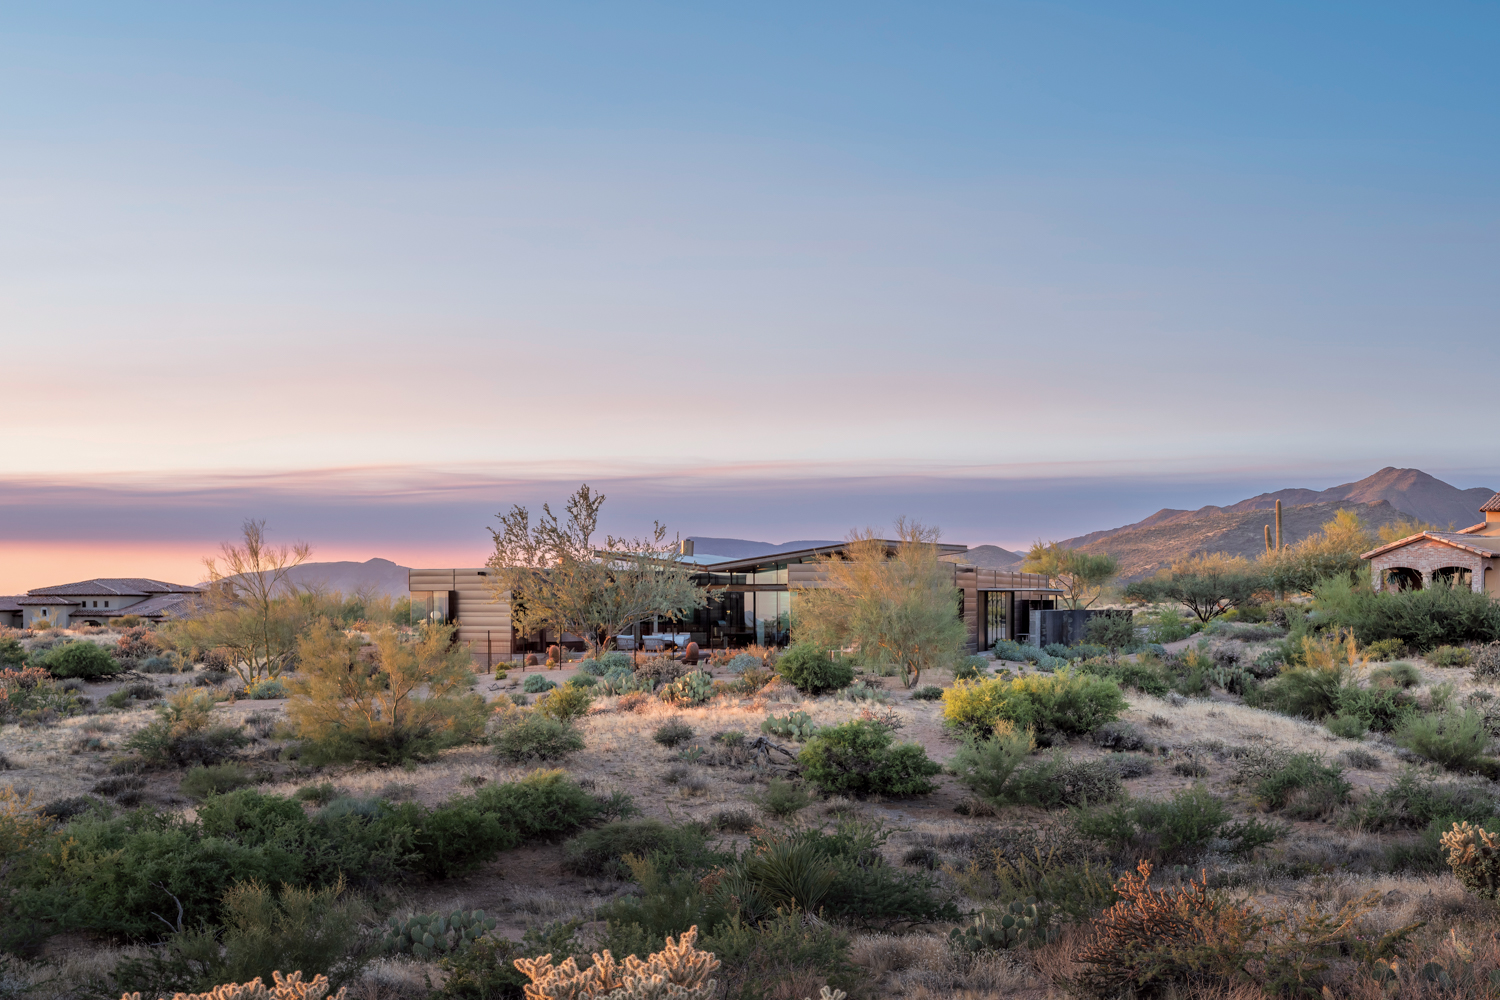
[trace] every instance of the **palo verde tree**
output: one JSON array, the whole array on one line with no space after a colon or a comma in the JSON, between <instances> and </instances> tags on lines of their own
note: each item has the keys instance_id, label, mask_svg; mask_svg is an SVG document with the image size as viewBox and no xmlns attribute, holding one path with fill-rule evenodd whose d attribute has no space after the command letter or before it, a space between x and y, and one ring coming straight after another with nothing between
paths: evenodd
<instances>
[{"instance_id":1,"label":"palo verde tree","mask_svg":"<svg viewBox=\"0 0 1500 1000\"><path fill-rule=\"evenodd\" d=\"M894 548L871 530L851 532L844 552L819 559L821 585L798 590L793 619L794 637L823 649L854 647L868 658L900 666L907 687L916 684L925 670L950 665L960 656L967 641L967 631L958 613L960 592L955 585L952 566L941 561L937 543L939 530L901 519L896 523L897 537Z\"/></svg>"},{"instance_id":2,"label":"palo verde tree","mask_svg":"<svg viewBox=\"0 0 1500 1000\"><path fill-rule=\"evenodd\" d=\"M681 561L679 547L666 541L666 528L657 521L647 536L629 539L606 535L602 542L596 541L598 514L606 498L583 485L567 500L565 521L543 504L542 515L533 522L527 508L514 504L509 512L497 515L501 529L490 529L496 549L488 561L487 586L497 600L509 600L514 626L524 634L550 628L560 635L568 632L584 640L595 657L608 649L616 636L651 618L680 618L705 603L706 592L692 582L692 568Z\"/></svg>"},{"instance_id":3,"label":"palo verde tree","mask_svg":"<svg viewBox=\"0 0 1500 1000\"><path fill-rule=\"evenodd\" d=\"M294 660L298 634L307 622L295 599L295 588L288 579L290 571L308 559L312 551L307 543L272 545L265 539L265 521L246 520L242 527L242 544L223 542L220 557L204 559L211 585L198 599L195 613L173 624L172 631L179 644L202 650L220 649L228 655L233 669L248 686L261 677L278 677Z\"/></svg>"},{"instance_id":4,"label":"palo verde tree","mask_svg":"<svg viewBox=\"0 0 1500 1000\"><path fill-rule=\"evenodd\" d=\"M452 641L455 626L436 624L421 625L413 635L385 625L371 633L373 650L358 633L343 631L325 618L315 623L298 641L299 669L289 680L288 714L298 734L316 748L315 757L392 763L428 757L438 750L477 738L488 714L482 698L467 691L473 680L468 650Z\"/></svg>"},{"instance_id":5,"label":"palo verde tree","mask_svg":"<svg viewBox=\"0 0 1500 1000\"><path fill-rule=\"evenodd\" d=\"M1221 553L1200 553L1190 558L1176 562L1153 578L1130 583L1125 590L1125 599L1140 602L1155 602L1168 601L1183 605L1201 621L1205 623L1252 599L1255 594L1267 587L1266 576L1245 558Z\"/></svg>"},{"instance_id":6,"label":"palo verde tree","mask_svg":"<svg viewBox=\"0 0 1500 1000\"><path fill-rule=\"evenodd\" d=\"M1070 609L1085 609L1097 600L1106 584L1118 574L1118 560L1106 553L1093 553L1064 547L1055 542L1044 544L1038 541L1033 544L1022 565L1022 571L1046 575L1063 593L1062 600Z\"/></svg>"}]
</instances>

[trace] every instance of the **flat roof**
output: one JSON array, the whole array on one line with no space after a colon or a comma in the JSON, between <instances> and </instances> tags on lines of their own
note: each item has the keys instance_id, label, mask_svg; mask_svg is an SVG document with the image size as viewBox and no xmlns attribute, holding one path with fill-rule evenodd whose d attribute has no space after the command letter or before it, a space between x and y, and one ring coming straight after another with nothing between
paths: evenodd
<instances>
[{"instance_id":1,"label":"flat roof","mask_svg":"<svg viewBox=\"0 0 1500 1000\"><path fill-rule=\"evenodd\" d=\"M730 572L768 563L802 561L809 557L824 556L837 552L846 547L846 542L833 545L805 549L777 552L704 565L703 569L714 572ZM938 543L936 547L944 555L966 552L968 545ZM896 548L901 542L891 540L881 539L890 550Z\"/></svg>"}]
</instances>

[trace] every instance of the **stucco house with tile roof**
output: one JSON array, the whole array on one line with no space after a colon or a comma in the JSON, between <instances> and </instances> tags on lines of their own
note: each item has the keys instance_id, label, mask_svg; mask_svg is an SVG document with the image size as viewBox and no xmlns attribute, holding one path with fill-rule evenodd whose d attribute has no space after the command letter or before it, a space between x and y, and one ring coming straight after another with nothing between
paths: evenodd
<instances>
[{"instance_id":1,"label":"stucco house with tile roof","mask_svg":"<svg viewBox=\"0 0 1500 1000\"><path fill-rule=\"evenodd\" d=\"M1423 589L1437 580L1447 580L1453 585L1466 585L1475 592L1485 592L1500 601L1500 492L1480 506L1484 521L1459 531L1424 531L1387 544L1365 553L1360 557L1370 562L1373 588L1378 591L1390 586L1400 589Z\"/></svg>"},{"instance_id":2,"label":"stucco house with tile roof","mask_svg":"<svg viewBox=\"0 0 1500 1000\"><path fill-rule=\"evenodd\" d=\"M14 596L0 596L0 626L7 627L20 627L22 610L18 602L21 595Z\"/></svg>"},{"instance_id":3,"label":"stucco house with tile roof","mask_svg":"<svg viewBox=\"0 0 1500 1000\"><path fill-rule=\"evenodd\" d=\"M142 578L100 578L91 580L34 589L14 600L20 611L22 627L30 627L39 620L61 629L77 624L101 625L126 614L158 621L186 610L201 588Z\"/></svg>"}]
</instances>

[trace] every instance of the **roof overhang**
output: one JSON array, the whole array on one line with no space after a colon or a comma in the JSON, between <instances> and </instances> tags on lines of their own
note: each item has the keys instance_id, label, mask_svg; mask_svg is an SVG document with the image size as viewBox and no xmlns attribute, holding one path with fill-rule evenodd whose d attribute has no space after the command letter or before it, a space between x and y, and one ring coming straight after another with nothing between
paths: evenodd
<instances>
[{"instance_id":1,"label":"roof overhang","mask_svg":"<svg viewBox=\"0 0 1500 1000\"><path fill-rule=\"evenodd\" d=\"M1449 533L1423 532L1387 544L1360 555L1360 559L1369 560L1391 551L1422 541L1429 541L1444 545L1482 557L1489 558L1500 556L1500 539L1497 539L1497 548L1490 548L1473 544L1470 540L1448 537Z\"/></svg>"},{"instance_id":2,"label":"roof overhang","mask_svg":"<svg viewBox=\"0 0 1500 1000\"><path fill-rule=\"evenodd\" d=\"M731 572L769 563L799 561L803 561L809 558L825 557L839 553L848 546L844 543L834 545L798 550L782 551L710 564L699 568L713 572ZM936 547L941 555L949 555L968 551L968 545L938 543ZM893 551L902 543L892 540L882 540L889 551Z\"/></svg>"}]
</instances>

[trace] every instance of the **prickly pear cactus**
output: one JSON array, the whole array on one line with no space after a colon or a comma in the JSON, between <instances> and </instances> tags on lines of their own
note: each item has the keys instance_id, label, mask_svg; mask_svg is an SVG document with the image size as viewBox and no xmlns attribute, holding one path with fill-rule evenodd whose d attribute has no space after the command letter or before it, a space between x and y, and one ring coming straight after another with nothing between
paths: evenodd
<instances>
[{"instance_id":1,"label":"prickly pear cactus","mask_svg":"<svg viewBox=\"0 0 1500 1000\"><path fill-rule=\"evenodd\" d=\"M496 918L486 918L483 910L455 911L450 914L416 914L403 921L393 916L388 921L390 931L385 940L387 950L412 954L419 958L428 959L459 951L496 926Z\"/></svg>"},{"instance_id":2,"label":"prickly pear cactus","mask_svg":"<svg viewBox=\"0 0 1500 1000\"><path fill-rule=\"evenodd\" d=\"M664 687L661 693L662 700L692 704L699 704L707 701L713 696L714 688L711 675L701 670L696 670L685 675Z\"/></svg>"},{"instance_id":3,"label":"prickly pear cactus","mask_svg":"<svg viewBox=\"0 0 1500 1000\"><path fill-rule=\"evenodd\" d=\"M1029 897L1023 901L1013 901L1006 910L999 913L983 912L967 927L953 929L949 936L950 945L957 951L973 953L989 950L1009 949L1022 944L1040 944L1053 939L1056 932L1045 927L1046 920L1038 912L1035 897Z\"/></svg>"},{"instance_id":4,"label":"prickly pear cactus","mask_svg":"<svg viewBox=\"0 0 1500 1000\"><path fill-rule=\"evenodd\" d=\"M799 742L805 742L817 733L819 728L808 714L802 711L789 712L785 717L770 716L761 725L762 731L770 735Z\"/></svg>"}]
</instances>

